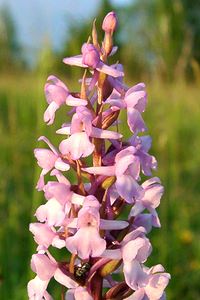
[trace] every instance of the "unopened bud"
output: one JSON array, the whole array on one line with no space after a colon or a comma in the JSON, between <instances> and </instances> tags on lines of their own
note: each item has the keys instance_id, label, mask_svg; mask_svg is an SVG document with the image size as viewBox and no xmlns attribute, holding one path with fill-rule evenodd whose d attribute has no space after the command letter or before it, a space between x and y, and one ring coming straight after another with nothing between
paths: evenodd
<instances>
[{"instance_id":1,"label":"unopened bud","mask_svg":"<svg viewBox=\"0 0 200 300\"><path fill-rule=\"evenodd\" d=\"M102 28L106 33L110 33L112 34L116 29L118 24L118 20L115 12L111 11L113 12L109 12L105 17L103 21Z\"/></svg>"},{"instance_id":2,"label":"unopened bud","mask_svg":"<svg viewBox=\"0 0 200 300\"><path fill-rule=\"evenodd\" d=\"M119 283L118 283L108 290L106 294L105 295L105 299L116 299L114 300L124 299L129 296L133 293L133 290L130 289L124 281Z\"/></svg>"},{"instance_id":3,"label":"unopened bud","mask_svg":"<svg viewBox=\"0 0 200 300\"><path fill-rule=\"evenodd\" d=\"M97 50L94 46L95 45L84 43L81 50L83 55L82 63L94 69L97 67L100 61L100 56Z\"/></svg>"},{"instance_id":4,"label":"unopened bud","mask_svg":"<svg viewBox=\"0 0 200 300\"><path fill-rule=\"evenodd\" d=\"M104 190L105 188L105 190L112 186L116 180L116 177L115 176L111 176L107 178L103 181L102 186Z\"/></svg>"},{"instance_id":5,"label":"unopened bud","mask_svg":"<svg viewBox=\"0 0 200 300\"><path fill-rule=\"evenodd\" d=\"M111 260L102 267L99 271L100 275L103 277L105 277L113 272L121 265L122 261L123 260L112 259L114 260Z\"/></svg>"}]
</instances>

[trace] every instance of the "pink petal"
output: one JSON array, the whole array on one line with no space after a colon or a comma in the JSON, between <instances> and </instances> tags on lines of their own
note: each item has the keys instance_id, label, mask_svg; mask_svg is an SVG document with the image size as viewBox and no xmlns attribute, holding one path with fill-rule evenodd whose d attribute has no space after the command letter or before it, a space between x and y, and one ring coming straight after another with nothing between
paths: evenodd
<instances>
[{"instance_id":1,"label":"pink petal","mask_svg":"<svg viewBox=\"0 0 200 300\"><path fill-rule=\"evenodd\" d=\"M53 146L51 142L44 136L40 136L38 139L38 141L44 141L49 147L55 155L58 155L59 154L58 151L55 146Z\"/></svg>"},{"instance_id":2,"label":"pink petal","mask_svg":"<svg viewBox=\"0 0 200 300\"><path fill-rule=\"evenodd\" d=\"M120 196L124 199L129 203L133 203L136 196L136 198L138 197L140 198L143 193L143 189L140 186L131 176L127 175L121 175L123 176L118 176L116 181L115 184L117 190Z\"/></svg>"},{"instance_id":3,"label":"pink petal","mask_svg":"<svg viewBox=\"0 0 200 300\"><path fill-rule=\"evenodd\" d=\"M126 85L117 78L114 78L110 76L108 76L108 80L113 88L117 90L120 94L122 94L129 88Z\"/></svg>"},{"instance_id":4,"label":"pink petal","mask_svg":"<svg viewBox=\"0 0 200 300\"><path fill-rule=\"evenodd\" d=\"M134 240L128 242L123 248L123 257L125 261L132 261L133 259L137 259L140 263L144 263L146 261L150 254L152 250L152 247L148 239L144 236L140 237L138 237ZM136 250L137 252L138 253L134 252L133 254L133 247L135 252ZM136 255L134 254L136 253ZM134 256L135 255L135 258Z\"/></svg>"},{"instance_id":5,"label":"pink petal","mask_svg":"<svg viewBox=\"0 0 200 300\"><path fill-rule=\"evenodd\" d=\"M152 267L148 270L148 274L158 273L163 272L165 271L164 267L160 264L156 265Z\"/></svg>"},{"instance_id":6,"label":"pink petal","mask_svg":"<svg viewBox=\"0 0 200 300\"><path fill-rule=\"evenodd\" d=\"M141 226L142 227L139 227L136 229L130 232L126 235L121 243L123 245L124 245L130 241L135 239L140 236L144 236L144 235L146 232L145 228Z\"/></svg>"},{"instance_id":7,"label":"pink petal","mask_svg":"<svg viewBox=\"0 0 200 300\"><path fill-rule=\"evenodd\" d=\"M54 166L55 162L57 159L57 157L51 150L47 149L38 148L34 150L34 154L37 160L38 165L44 170L43 175L47 174Z\"/></svg>"},{"instance_id":8,"label":"pink petal","mask_svg":"<svg viewBox=\"0 0 200 300\"><path fill-rule=\"evenodd\" d=\"M119 194L114 186L113 186L109 189L110 203L112 206L116 200L119 196Z\"/></svg>"},{"instance_id":9,"label":"pink petal","mask_svg":"<svg viewBox=\"0 0 200 300\"><path fill-rule=\"evenodd\" d=\"M161 182L160 179L157 177L153 177L145 181L142 185L143 188L145 189L150 187L151 185L159 183L158 184L162 183Z\"/></svg>"},{"instance_id":10,"label":"pink petal","mask_svg":"<svg viewBox=\"0 0 200 300\"><path fill-rule=\"evenodd\" d=\"M130 212L130 216L133 216L134 217L140 214L145 208L142 201L140 199L138 202L137 200L134 206L133 206Z\"/></svg>"},{"instance_id":11,"label":"pink petal","mask_svg":"<svg viewBox=\"0 0 200 300\"><path fill-rule=\"evenodd\" d=\"M115 158L116 163L118 162L123 158L130 155L134 155L136 153L137 149L133 146L128 146L130 147L127 147L123 149L119 152L117 154Z\"/></svg>"},{"instance_id":12,"label":"pink petal","mask_svg":"<svg viewBox=\"0 0 200 300\"><path fill-rule=\"evenodd\" d=\"M103 130L99 128L93 127L92 126L92 131L90 135L92 137L104 139L119 139L123 137L123 135L116 132L111 131L107 130Z\"/></svg>"},{"instance_id":13,"label":"pink petal","mask_svg":"<svg viewBox=\"0 0 200 300\"><path fill-rule=\"evenodd\" d=\"M109 55L109 56L113 56L117 51L118 50L118 46L114 46L113 45L112 50Z\"/></svg>"},{"instance_id":14,"label":"pink petal","mask_svg":"<svg viewBox=\"0 0 200 300\"><path fill-rule=\"evenodd\" d=\"M135 180L140 180L140 158L136 156L134 156L134 158L133 163L129 165L127 171L125 172L133 177L131 178L137 179Z\"/></svg>"},{"instance_id":15,"label":"pink petal","mask_svg":"<svg viewBox=\"0 0 200 300\"><path fill-rule=\"evenodd\" d=\"M58 235L56 235L53 240L51 244L52 246L57 248L60 249L64 248L65 246L65 240L61 239L60 239Z\"/></svg>"},{"instance_id":16,"label":"pink petal","mask_svg":"<svg viewBox=\"0 0 200 300\"><path fill-rule=\"evenodd\" d=\"M96 197L92 195L89 195L85 197L83 207L86 208L86 207L89 208L96 208L97 212L99 210L100 206L100 204Z\"/></svg>"},{"instance_id":17,"label":"pink petal","mask_svg":"<svg viewBox=\"0 0 200 300\"><path fill-rule=\"evenodd\" d=\"M39 206L37 210L36 209L36 214L35 214L37 218L40 222L44 222L46 221L49 226L61 226L63 221L65 217L65 214L62 205L55 199L51 199L44 205Z\"/></svg>"},{"instance_id":18,"label":"pink petal","mask_svg":"<svg viewBox=\"0 0 200 300\"><path fill-rule=\"evenodd\" d=\"M145 240L142 238L139 237L134 240L130 241L125 245L123 246L122 251L123 260L126 262L130 262L135 259L138 253L139 249L143 247L145 244Z\"/></svg>"},{"instance_id":19,"label":"pink petal","mask_svg":"<svg viewBox=\"0 0 200 300\"><path fill-rule=\"evenodd\" d=\"M42 172L37 183L36 188L38 191L42 191L45 185L44 179L43 172Z\"/></svg>"},{"instance_id":20,"label":"pink petal","mask_svg":"<svg viewBox=\"0 0 200 300\"><path fill-rule=\"evenodd\" d=\"M160 228L161 226L159 218L157 213L156 210L152 209L151 213L152 215L152 225L155 227Z\"/></svg>"},{"instance_id":21,"label":"pink petal","mask_svg":"<svg viewBox=\"0 0 200 300\"><path fill-rule=\"evenodd\" d=\"M82 55L76 55L76 56L64 58L63 61L64 63L69 65L82 67L87 68L88 68L88 66L82 63Z\"/></svg>"},{"instance_id":22,"label":"pink petal","mask_svg":"<svg viewBox=\"0 0 200 300\"><path fill-rule=\"evenodd\" d=\"M152 138L149 136L142 136L140 137L142 144L142 150L146 152L148 152L151 147L152 142Z\"/></svg>"},{"instance_id":23,"label":"pink petal","mask_svg":"<svg viewBox=\"0 0 200 300\"><path fill-rule=\"evenodd\" d=\"M145 213L138 215L134 218L134 225L137 227L141 226L145 228L147 233L149 233L151 231L153 223L152 219L152 215L150 214L143 214Z\"/></svg>"},{"instance_id":24,"label":"pink petal","mask_svg":"<svg viewBox=\"0 0 200 300\"><path fill-rule=\"evenodd\" d=\"M48 200L55 198L58 202L59 200L60 204L64 206L67 200L70 199L71 196L70 185L61 182L53 181L49 181L45 186L44 190L45 194L45 198Z\"/></svg>"},{"instance_id":25,"label":"pink petal","mask_svg":"<svg viewBox=\"0 0 200 300\"><path fill-rule=\"evenodd\" d=\"M143 132L147 130L147 127L146 127L141 115L139 111L133 108L128 108L127 113L128 124L131 131L134 132L138 130L139 131Z\"/></svg>"},{"instance_id":26,"label":"pink petal","mask_svg":"<svg viewBox=\"0 0 200 300\"><path fill-rule=\"evenodd\" d=\"M82 132L83 126L82 118L79 117L77 113L75 113L72 118L70 130L70 134L79 133L77 132Z\"/></svg>"},{"instance_id":27,"label":"pink petal","mask_svg":"<svg viewBox=\"0 0 200 300\"><path fill-rule=\"evenodd\" d=\"M120 176L124 174L130 164L131 164L135 161L135 157L134 156L130 154L131 155L127 155L123 157L119 160L116 163L116 176Z\"/></svg>"},{"instance_id":28,"label":"pink petal","mask_svg":"<svg viewBox=\"0 0 200 300\"><path fill-rule=\"evenodd\" d=\"M68 139L62 141L60 144L59 148L62 154L67 155L65 154L70 154L72 159L74 160L78 160L81 157L86 157L90 155L94 150L94 145L90 142L88 137L86 133L85 132L81 132L79 133L75 133L71 135Z\"/></svg>"},{"instance_id":29,"label":"pink petal","mask_svg":"<svg viewBox=\"0 0 200 300\"><path fill-rule=\"evenodd\" d=\"M88 226L86 227L80 228L74 236L66 239L66 246L68 250L72 253L77 253L78 255L81 259L86 259L90 257L88 256L96 257L100 256L104 251L106 248L106 241L100 237L98 230L94 227L92 226ZM84 236L84 239L81 238Z\"/></svg>"},{"instance_id":30,"label":"pink petal","mask_svg":"<svg viewBox=\"0 0 200 300\"><path fill-rule=\"evenodd\" d=\"M56 176L56 177L60 183L63 183L70 188L71 185L69 181L62 173L55 169L53 169L50 174L52 176Z\"/></svg>"},{"instance_id":31,"label":"pink petal","mask_svg":"<svg viewBox=\"0 0 200 300\"><path fill-rule=\"evenodd\" d=\"M85 287L83 287L79 286L79 287L75 289L75 293L74 294L75 300L93 300L93 298L88 292Z\"/></svg>"},{"instance_id":32,"label":"pink petal","mask_svg":"<svg viewBox=\"0 0 200 300\"><path fill-rule=\"evenodd\" d=\"M117 260L122 258L121 249L114 249L112 250L106 249L101 256L102 257L110 258L111 259L115 259Z\"/></svg>"},{"instance_id":33,"label":"pink petal","mask_svg":"<svg viewBox=\"0 0 200 300\"><path fill-rule=\"evenodd\" d=\"M53 300L53 299L50 294L46 291L44 293L44 299L47 300Z\"/></svg>"},{"instance_id":34,"label":"pink petal","mask_svg":"<svg viewBox=\"0 0 200 300\"><path fill-rule=\"evenodd\" d=\"M115 174L115 167L113 166L103 166L101 167L94 167L82 168L82 170L87 172L91 174L98 175L114 176Z\"/></svg>"},{"instance_id":35,"label":"pink petal","mask_svg":"<svg viewBox=\"0 0 200 300\"><path fill-rule=\"evenodd\" d=\"M154 300L158 300L162 297L164 290L168 284L170 277L171 276L167 273L157 273L159 274L154 274L150 277L148 285L145 287L144 288L145 292L149 298L150 299Z\"/></svg>"},{"instance_id":36,"label":"pink petal","mask_svg":"<svg viewBox=\"0 0 200 300\"><path fill-rule=\"evenodd\" d=\"M105 64L101 61L100 61L96 69L100 72L104 73L111 76L116 77L124 76L124 72L118 70L112 67Z\"/></svg>"},{"instance_id":37,"label":"pink petal","mask_svg":"<svg viewBox=\"0 0 200 300\"><path fill-rule=\"evenodd\" d=\"M126 262L125 261L123 270L124 272L125 280L127 284L131 289L136 290L138 289L138 285L139 285L143 286L147 280L147 276L146 273L144 273L141 267L139 262L136 260L134 260L130 262Z\"/></svg>"},{"instance_id":38,"label":"pink petal","mask_svg":"<svg viewBox=\"0 0 200 300\"><path fill-rule=\"evenodd\" d=\"M60 79L53 75L50 75L47 79L47 81L50 81L56 85L60 87L61 87L67 91L68 91L68 88L67 87Z\"/></svg>"},{"instance_id":39,"label":"pink petal","mask_svg":"<svg viewBox=\"0 0 200 300\"><path fill-rule=\"evenodd\" d=\"M98 229L99 228L100 220L99 209L98 209L94 206L87 206L83 205L83 208L79 210L78 217L78 228L85 227L94 227Z\"/></svg>"},{"instance_id":40,"label":"pink petal","mask_svg":"<svg viewBox=\"0 0 200 300\"><path fill-rule=\"evenodd\" d=\"M142 90L140 91L135 91L131 93L130 94L125 96L124 101L126 102L127 106L128 107L137 109L140 113L144 111L145 110L146 102L146 92Z\"/></svg>"},{"instance_id":41,"label":"pink petal","mask_svg":"<svg viewBox=\"0 0 200 300\"><path fill-rule=\"evenodd\" d=\"M65 300L75 300L74 295L75 289L68 289L66 293L65 294Z\"/></svg>"},{"instance_id":42,"label":"pink petal","mask_svg":"<svg viewBox=\"0 0 200 300\"><path fill-rule=\"evenodd\" d=\"M53 124L55 116L55 112L58 110L59 106L56 102L52 101L49 105L45 112L44 113L44 120L47 124L48 125L49 125Z\"/></svg>"},{"instance_id":43,"label":"pink petal","mask_svg":"<svg viewBox=\"0 0 200 300\"><path fill-rule=\"evenodd\" d=\"M79 285L77 283L68 276L63 273L59 268L57 268L55 273L54 276L55 280L61 284L62 285L63 285L68 288L75 288Z\"/></svg>"},{"instance_id":44,"label":"pink petal","mask_svg":"<svg viewBox=\"0 0 200 300\"><path fill-rule=\"evenodd\" d=\"M67 163L66 163L59 157L55 162L55 167L57 170L64 171L68 171L70 169L70 165Z\"/></svg>"},{"instance_id":45,"label":"pink petal","mask_svg":"<svg viewBox=\"0 0 200 300\"><path fill-rule=\"evenodd\" d=\"M51 244L53 239L56 235L56 233L52 231L48 225L39 223L31 223L29 226L29 230L34 234L34 238L37 244L40 245L45 246L47 249Z\"/></svg>"},{"instance_id":46,"label":"pink petal","mask_svg":"<svg viewBox=\"0 0 200 300\"><path fill-rule=\"evenodd\" d=\"M83 205L83 203L85 199L85 197L81 195L74 193L73 192L71 199L71 203L78 205Z\"/></svg>"},{"instance_id":47,"label":"pink petal","mask_svg":"<svg viewBox=\"0 0 200 300\"><path fill-rule=\"evenodd\" d=\"M30 300L42 300L44 296L45 292L49 282L49 280L44 281L42 280L37 276L35 278L30 281L29 282L27 287L28 291L28 296Z\"/></svg>"},{"instance_id":48,"label":"pink petal","mask_svg":"<svg viewBox=\"0 0 200 300\"><path fill-rule=\"evenodd\" d=\"M100 228L104 230L120 230L126 228L129 224L128 222L119 220L111 220L101 219L100 222Z\"/></svg>"},{"instance_id":49,"label":"pink petal","mask_svg":"<svg viewBox=\"0 0 200 300\"><path fill-rule=\"evenodd\" d=\"M129 96L131 93L143 90L145 89L145 83L141 82L142 83L139 83L135 85L127 90L126 96Z\"/></svg>"},{"instance_id":50,"label":"pink petal","mask_svg":"<svg viewBox=\"0 0 200 300\"><path fill-rule=\"evenodd\" d=\"M109 98L111 99L107 98L109 99L105 101L105 104L107 104L107 103L114 107L116 107L121 108L119 109L125 108L124 102L123 102L121 98L117 99L115 99Z\"/></svg>"},{"instance_id":51,"label":"pink petal","mask_svg":"<svg viewBox=\"0 0 200 300\"><path fill-rule=\"evenodd\" d=\"M91 91L93 90L98 80L99 76L99 72L95 70L94 71L94 72L90 82L89 83L88 90Z\"/></svg>"},{"instance_id":52,"label":"pink petal","mask_svg":"<svg viewBox=\"0 0 200 300\"><path fill-rule=\"evenodd\" d=\"M32 254L31 265L32 269L37 275L40 279L44 281L46 280L50 280L51 278L54 274L57 267L57 265L50 260L46 255L42 254L34 254L33 256Z\"/></svg>"},{"instance_id":53,"label":"pink petal","mask_svg":"<svg viewBox=\"0 0 200 300\"><path fill-rule=\"evenodd\" d=\"M63 134L70 135L71 131L70 130L71 125L70 124L61 128L56 131L57 134Z\"/></svg>"},{"instance_id":54,"label":"pink petal","mask_svg":"<svg viewBox=\"0 0 200 300\"><path fill-rule=\"evenodd\" d=\"M158 184L153 184L155 185L150 185L149 188L147 188L146 187L144 196L142 200L144 206L148 208L155 208L159 206L160 202L160 200L164 192L164 187L162 185Z\"/></svg>"},{"instance_id":55,"label":"pink petal","mask_svg":"<svg viewBox=\"0 0 200 300\"><path fill-rule=\"evenodd\" d=\"M135 291L133 294L126 298L123 299L125 300L141 300L145 299L144 297L145 295L144 290L145 289L141 288L140 289Z\"/></svg>"},{"instance_id":56,"label":"pink petal","mask_svg":"<svg viewBox=\"0 0 200 300\"><path fill-rule=\"evenodd\" d=\"M63 104L65 103L68 93L67 89L50 83L47 83L45 86L45 92L48 104L49 103L55 102L58 106L59 107Z\"/></svg>"},{"instance_id":57,"label":"pink petal","mask_svg":"<svg viewBox=\"0 0 200 300\"><path fill-rule=\"evenodd\" d=\"M77 228L78 224L77 226L78 222L78 218L68 218L66 221L66 226L69 228L77 229Z\"/></svg>"},{"instance_id":58,"label":"pink petal","mask_svg":"<svg viewBox=\"0 0 200 300\"><path fill-rule=\"evenodd\" d=\"M70 94L69 94L66 100L66 104L70 106L86 106L88 102L87 100L82 99L74 97Z\"/></svg>"}]
</instances>

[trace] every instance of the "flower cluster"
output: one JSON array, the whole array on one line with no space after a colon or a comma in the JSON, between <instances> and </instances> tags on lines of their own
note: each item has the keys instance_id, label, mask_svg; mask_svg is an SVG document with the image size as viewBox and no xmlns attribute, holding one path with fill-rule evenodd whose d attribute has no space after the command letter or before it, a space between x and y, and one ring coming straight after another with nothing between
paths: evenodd
<instances>
[{"instance_id":1,"label":"flower cluster","mask_svg":"<svg viewBox=\"0 0 200 300\"><path fill-rule=\"evenodd\" d=\"M30 224L30 229L38 246L37 253L32 256L31 263L32 270L36 273L36 277L28 283L28 294L30 300L53 299L47 291L48 284L52 277L63 286L63 298L71 300L113 299L140 300L148 299L153 300L165 299L165 288L169 282L170 276L160 264L149 268L144 265L152 250L152 246L147 236L153 227L160 227L160 222L156 210L159 205L164 190L158 177L152 177L152 170L156 169L157 163L155 157L148 153L151 146L151 137L143 134L147 129L142 117L147 101L147 97L144 83L139 83L130 88L123 83L123 66L118 63L112 65L108 64L109 57L115 54L117 47L113 45L113 36L118 24L115 12L110 12L104 19L102 26L105 36L101 46L98 41L97 33L94 21L92 31L92 41L83 44L80 55L63 59L64 63L85 68L84 74L80 82L80 92L72 92L61 80L54 76L49 77L45 86L45 93L48 105L44 115L44 121L49 125L54 122L55 115L60 106L65 105L73 107L69 113L72 122L63 124L61 128L57 130L57 134L65 135L57 149L44 135L38 139L46 143L47 147L35 149L34 153L38 163L42 170L37 185L37 189L44 192L46 203L37 208L35 215L38 221ZM126 141L118 131L120 123L119 115L124 109L127 114L127 126L130 132L130 136ZM52 246L58 249L65 248L67 260L58 262L51 253ZM76 174L76 182L70 182L70 173L72 169ZM151 178L141 183L140 173ZM47 173L52 179L46 183L45 177Z\"/></svg>"}]
</instances>

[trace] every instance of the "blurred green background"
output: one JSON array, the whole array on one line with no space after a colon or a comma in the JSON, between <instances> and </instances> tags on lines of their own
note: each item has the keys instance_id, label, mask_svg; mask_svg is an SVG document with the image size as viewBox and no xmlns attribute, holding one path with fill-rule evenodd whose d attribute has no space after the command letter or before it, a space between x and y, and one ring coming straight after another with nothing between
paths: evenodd
<instances>
[{"instance_id":1,"label":"blurred green background","mask_svg":"<svg viewBox=\"0 0 200 300\"><path fill-rule=\"evenodd\" d=\"M0 251L0 299L5 300L9 299L18 300L27 299L26 285L32 276L29 265L31 255L35 250L33 239L28 230L28 224L32 221L35 209L42 201L42 195L34 190L39 173L39 169L33 157L33 148L38 146L37 139L40 135L45 135L55 142L54 131L61 125L65 115L62 111L58 113L57 123L50 128L43 123L43 114L46 104L43 92L43 87L49 73L59 76L70 86L76 88L77 80L81 74L78 68L73 71L62 63L62 57L78 54L82 43L86 41L91 30L91 22L96 15L99 28L104 15L112 9L118 13L120 25L115 41L119 46L119 51L115 58L124 64L126 74L125 81L133 85L142 80L147 86L149 102L144 116L154 143L151 152L157 157L159 165L156 175L160 176L166 190L159 209L162 226L160 230L154 229L150 236L154 250L146 265L161 263L172 276L167 292L168 300L200 300L200 204L200 77L200 0L159 0L107 1L82 1L72 1L77 7L82 4L81 11L87 16L76 18L73 13L66 15L66 34L57 48L53 46L49 37L44 35L43 43L35 48L25 47L20 41L15 20L9 5L1 5L0 16L0 128L1 140L0 163L0 218L1 222L0 231L1 244ZM51 18L51 28L57 20ZM71 1L66 1L66 5L70 5ZM44 10L48 11L48 6L44 6ZM91 12L87 13L90 5ZM57 6L59 10L59 0Z\"/></svg>"}]
</instances>

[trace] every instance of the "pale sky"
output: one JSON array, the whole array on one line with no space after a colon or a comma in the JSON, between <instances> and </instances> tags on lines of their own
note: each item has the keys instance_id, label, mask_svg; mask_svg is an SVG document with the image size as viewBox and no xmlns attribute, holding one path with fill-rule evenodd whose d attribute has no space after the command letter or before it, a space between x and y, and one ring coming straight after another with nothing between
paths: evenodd
<instances>
[{"instance_id":1,"label":"pale sky","mask_svg":"<svg viewBox=\"0 0 200 300\"><path fill-rule=\"evenodd\" d=\"M71 18L74 20L81 18L82 19L87 18L91 16L93 18L97 9L101 2L101 0L0 0L0 6L5 4L9 8L15 23L18 38L21 44L29 51L36 51L42 47L47 39L52 43L54 49L59 49L59 45L61 45L63 39L66 39L67 33L67 19ZM131 0L112 0L112 3L118 5L124 5L131 2Z\"/></svg>"}]
</instances>

